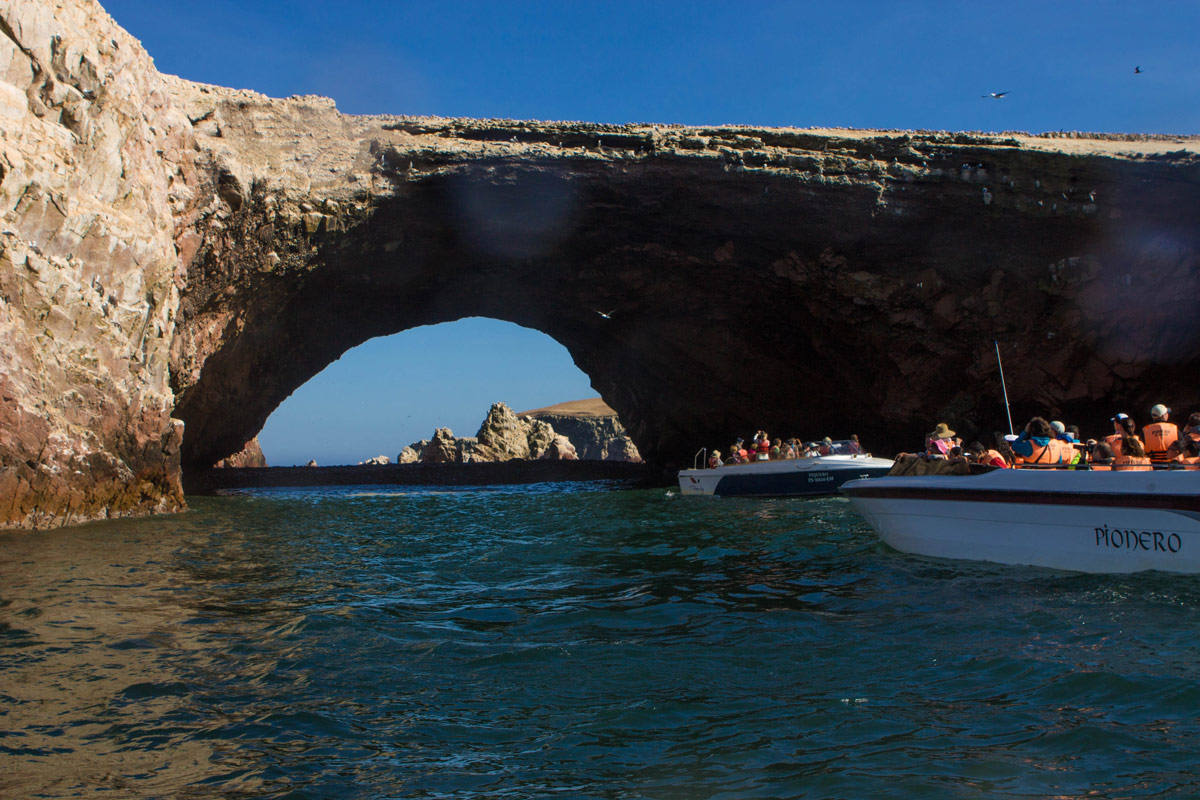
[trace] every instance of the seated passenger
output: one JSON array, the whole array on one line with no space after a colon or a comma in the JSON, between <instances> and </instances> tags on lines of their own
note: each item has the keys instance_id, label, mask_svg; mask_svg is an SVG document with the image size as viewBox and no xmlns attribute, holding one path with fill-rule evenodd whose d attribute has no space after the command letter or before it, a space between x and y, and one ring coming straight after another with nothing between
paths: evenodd
<instances>
[{"instance_id":1,"label":"seated passenger","mask_svg":"<svg viewBox=\"0 0 1200 800\"><path fill-rule=\"evenodd\" d=\"M1089 469L1096 471L1110 471L1115 455L1113 450L1107 441L1095 442L1092 447L1089 459Z\"/></svg>"},{"instance_id":2,"label":"seated passenger","mask_svg":"<svg viewBox=\"0 0 1200 800\"><path fill-rule=\"evenodd\" d=\"M856 434L852 434L849 441L849 454L856 455L864 454L864 451Z\"/></svg>"},{"instance_id":3,"label":"seated passenger","mask_svg":"<svg viewBox=\"0 0 1200 800\"><path fill-rule=\"evenodd\" d=\"M956 437L956 433L943 422L939 422L933 431L926 436L926 455L935 458L945 458L953 447L961 445L961 440Z\"/></svg>"},{"instance_id":4,"label":"seated passenger","mask_svg":"<svg viewBox=\"0 0 1200 800\"><path fill-rule=\"evenodd\" d=\"M718 450L714 450L708 460L708 469L714 469L721 466L721 452Z\"/></svg>"},{"instance_id":5,"label":"seated passenger","mask_svg":"<svg viewBox=\"0 0 1200 800\"><path fill-rule=\"evenodd\" d=\"M1170 448L1179 438L1179 432L1176 425L1168 420L1170 409L1160 403L1151 408L1152 423L1143 428L1144 446L1147 455L1154 462L1166 462L1169 458L1168 453Z\"/></svg>"},{"instance_id":6,"label":"seated passenger","mask_svg":"<svg viewBox=\"0 0 1200 800\"><path fill-rule=\"evenodd\" d=\"M1174 459L1174 463L1181 465L1184 469L1195 470L1200 470L1200 439L1193 439L1186 436L1182 438L1182 448Z\"/></svg>"},{"instance_id":7,"label":"seated passenger","mask_svg":"<svg viewBox=\"0 0 1200 800\"><path fill-rule=\"evenodd\" d=\"M1179 456L1184 455L1191 444L1200 444L1200 413L1194 413L1189 416L1187 424L1180 433L1178 439L1168 450L1168 455L1170 459L1178 460Z\"/></svg>"},{"instance_id":8,"label":"seated passenger","mask_svg":"<svg viewBox=\"0 0 1200 800\"><path fill-rule=\"evenodd\" d=\"M1015 455L1012 451L1008 438L1001 432L997 431L993 435L994 445L993 449L1001 455L1010 468L1016 463Z\"/></svg>"},{"instance_id":9,"label":"seated passenger","mask_svg":"<svg viewBox=\"0 0 1200 800\"><path fill-rule=\"evenodd\" d=\"M1124 437L1131 436L1136 437L1136 425L1132 419L1127 415L1123 413L1119 413L1111 419L1114 426L1114 433L1106 437L1105 440L1112 448L1115 455L1120 455Z\"/></svg>"},{"instance_id":10,"label":"seated passenger","mask_svg":"<svg viewBox=\"0 0 1200 800\"><path fill-rule=\"evenodd\" d=\"M1009 466L1002 455L997 450L985 448L983 444L977 441L973 441L968 447L968 451L971 455L974 462L980 464L1001 468L1006 468Z\"/></svg>"},{"instance_id":11,"label":"seated passenger","mask_svg":"<svg viewBox=\"0 0 1200 800\"><path fill-rule=\"evenodd\" d=\"M1041 417L1036 416L1031 419L1022 432L1012 444L1011 448L1016 457L1016 466L1020 468L1037 467L1057 467L1064 463L1064 450L1055 436L1050 423Z\"/></svg>"},{"instance_id":12,"label":"seated passenger","mask_svg":"<svg viewBox=\"0 0 1200 800\"><path fill-rule=\"evenodd\" d=\"M1078 440L1070 433L1071 429L1078 430L1075 426L1067 427L1060 421L1051 421L1051 426L1055 432L1055 436L1061 444L1063 452L1063 464L1070 465L1078 464L1081 459L1080 453L1075 446Z\"/></svg>"},{"instance_id":13,"label":"seated passenger","mask_svg":"<svg viewBox=\"0 0 1200 800\"><path fill-rule=\"evenodd\" d=\"M1112 471L1148 471L1153 469L1150 458L1146 455L1141 441L1135 435L1127 435L1122 438L1121 451L1113 460L1112 465Z\"/></svg>"}]
</instances>

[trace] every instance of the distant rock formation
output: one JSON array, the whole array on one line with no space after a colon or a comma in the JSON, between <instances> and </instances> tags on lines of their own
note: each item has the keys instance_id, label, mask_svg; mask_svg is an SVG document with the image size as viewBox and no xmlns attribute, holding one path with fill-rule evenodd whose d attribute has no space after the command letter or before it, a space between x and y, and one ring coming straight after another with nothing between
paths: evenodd
<instances>
[{"instance_id":1,"label":"distant rock formation","mask_svg":"<svg viewBox=\"0 0 1200 800\"><path fill-rule=\"evenodd\" d=\"M385 455L378 455L378 456L370 458L364 461L358 462L360 466L382 466L390 464L391 462L389 457Z\"/></svg>"},{"instance_id":2,"label":"distant rock formation","mask_svg":"<svg viewBox=\"0 0 1200 800\"><path fill-rule=\"evenodd\" d=\"M628 436L615 411L599 398L573 401L545 408L522 412L517 415L521 418L541 421L550 425L557 434L565 435L574 447L579 459L640 462L641 458L636 446Z\"/></svg>"},{"instance_id":3,"label":"distant rock formation","mask_svg":"<svg viewBox=\"0 0 1200 800\"><path fill-rule=\"evenodd\" d=\"M577 447L567 436L559 434L547 421L519 417L503 401L493 404L475 437L456 438L448 427L436 429L433 439L416 442L404 448L397 458L397 463L405 464L416 463L432 464L486 462L501 462L513 460L578 460Z\"/></svg>"},{"instance_id":4,"label":"distant rock formation","mask_svg":"<svg viewBox=\"0 0 1200 800\"><path fill-rule=\"evenodd\" d=\"M461 459L460 454L460 449L451 429L447 428L437 428L433 437L421 451L421 462L428 464L458 463Z\"/></svg>"},{"instance_id":5,"label":"distant rock formation","mask_svg":"<svg viewBox=\"0 0 1200 800\"><path fill-rule=\"evenodd\" d=\"M220 461L214 466L218 468L264 468L268 466L266 459L256 436L249 441L241 451L234 455Z\"/></svg>"}]
</instances>

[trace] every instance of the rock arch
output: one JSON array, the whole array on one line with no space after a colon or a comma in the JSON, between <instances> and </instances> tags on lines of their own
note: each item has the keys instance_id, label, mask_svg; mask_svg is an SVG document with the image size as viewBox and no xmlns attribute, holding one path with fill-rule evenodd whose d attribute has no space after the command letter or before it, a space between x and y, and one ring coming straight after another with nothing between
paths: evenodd
<instances>
[{"instance_id":1,"label":"rock arch","mask_svg":"<svg viewBox=\"0 0 1200 800\"><path fill-rule=\"evenodd\" d=\"M969 432L990 431L1003 419L992 342L1004 342L1015 416L1051 412L1087 423L1106 420L1111 403L1200 402L1180 371L1159 368L1197 362L1200 326L1189 308L1156 300L1164 285L1184 294L1200 289L1198 230L1188 211L1200 195L1200 168L1192 151L1169 152L1166 139L1129 137L1078 141L1036 137L556 124L506 121L344 117L320 98L275 99L178 82L175 87L215 165L214 204L191 226L201 246L188 269L172 365L187 461L202 465L241 445L288 393L346 349L373 336L478 314L543 331L564 345L649 458L672 462L756 428L805 436L857 433L881 450L909 447L935 418L948 417Z\"/></svg>"},{"instance_id":2,"label":"rock arch","mask_svg":"<svg viewBox=\"0 0 1200 800\"><path fill-rule=\"evenodd\" d=\"M1015 418L1049 412L1099 433L1117 407L1137 415L1158 401L1189 412L1199 406L1200 324L1191 299L1200 294L1200 138L1167 136L985 134L564 123L341 115L329 100L307 96L279 100L160 75L141 46L90 0L63 0L48 14L43 3L23 0L0 9L0 223L0 525L32 526L181 508L180 463L209 464L241 447L280 400L339 353L368 337L474 314L508 320L544 332L566 346L648 458L669 462L759 428L802 436L857 433L876 450L908 448L939 418L968 434L1001 426L993 340L1002 341Z\"/></svg>"}]
</instances>

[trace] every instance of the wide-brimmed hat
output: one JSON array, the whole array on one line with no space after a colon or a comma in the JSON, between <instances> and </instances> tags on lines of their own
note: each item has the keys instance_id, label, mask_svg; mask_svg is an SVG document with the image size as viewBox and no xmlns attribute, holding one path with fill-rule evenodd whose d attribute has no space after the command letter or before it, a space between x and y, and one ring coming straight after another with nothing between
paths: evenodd
<instances>
[{"instance_id":1,"label":"wide-brimmed hat","mask_svg":"<svg viewBox=\"0 0 1200 800\"><path fill-rule=\"evenodd\" d=\"M1157 404L1151 408L1150 412L1152 417L1159 418L1169 413L1170 409L1162 404Z\"/></svg>"},{"instance_id":2,"label":"wide-brimmed hat","mask_svg":"<svg viewBox=\"0 0 1200 800\"><path fill-rule=\"evenodd\" d=\"M934 431L929 435L934 438L943 439L952 438L956 436L955 431L951 430L946 423L940 421L936 426Z\"/></svg>"}]
</instances>

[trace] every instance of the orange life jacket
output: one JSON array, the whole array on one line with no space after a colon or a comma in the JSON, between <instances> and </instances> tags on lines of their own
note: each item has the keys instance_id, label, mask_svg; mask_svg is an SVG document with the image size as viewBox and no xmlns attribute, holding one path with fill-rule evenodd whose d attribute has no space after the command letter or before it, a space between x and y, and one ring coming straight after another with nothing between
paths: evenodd
<instances>
[{"instance_id":1,"label":"orange life jacket","mask_svg":"<svg viewBox=\"0 0 1200 800\"><path fill-rule=\"evenodd\" d=\"M1020 468L1030 465L1036 465L1040 467L1048 467L1057 466L1064 463L1069 459L1064 457L1064 443L1056 439L1050 439L1046 446L1039 445L1035 440L1029 440L1032 450L1031 455L1027 457L1017 455L1015 467Z\"/></svg>"},{"instance_id":2,"label":"orange life jacket","mask_svg":"<svg viewBox=\"0 0 1200 800\"><path fill-rule=\"evenodd\" d=\"M1137 457L1128 455L1120 455L1113 459L1113 471L1149 471L1153 469L1151 465L1151 459L1146 456Z\"/></svg>"},{"instance_id":3,"label":"orange life jacket","mask_svg":"<svg viewBox=\"0 0 1200 800\"><path fill-rule=\"evenodd\" d=\"M1177 426L1169 422L1147 424L1143 429L1146 452L1152 461L1163 462L1167 461L1167 450L1180 439Z\"/></svg>"},{"instance_id":4,"label":"orange life jacket","mask_svg":"<svg viewBox=\"0 0 1200 800\"><path fill-rule=\"evenodd\" d=\"M1009 466L1002 455L997 451L993 449L989 449L985 453L981 463L1006 468Z\"/></svg>"},{"instance_id":5,"label":"orange life jacket","mask_svg":"<svg viewBox=\"0 0 1200 800\"><path fill-rule=\"evenodd\" d=\"M1113 434L1105 437L1104 441L1110 445L1115 455L1119 455L1121 451L1121 441L1123 437L1119 434Z\"/></svg>"},{"instance_id":6,"label":"orange life jacket","mask_svg":"<svg viewBox=\"0 0 1200 800\"><path fill-rule=\"evenodd\" d=\"M1111 471L1112 467L1109 465L1104 464L1092 463L1089 468L1093 471Z\"/></svg>"}]
</instances>

